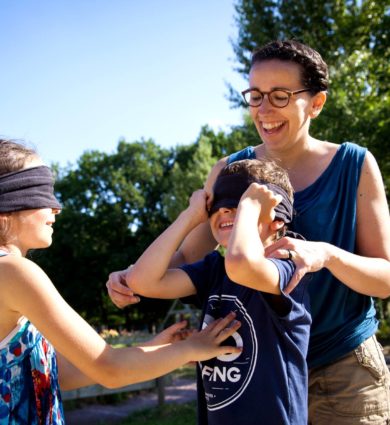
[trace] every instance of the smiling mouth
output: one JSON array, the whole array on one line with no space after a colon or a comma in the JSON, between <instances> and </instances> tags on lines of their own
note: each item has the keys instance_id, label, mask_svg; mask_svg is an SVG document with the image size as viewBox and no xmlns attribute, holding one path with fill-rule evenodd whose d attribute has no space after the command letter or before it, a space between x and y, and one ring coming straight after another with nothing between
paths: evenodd
<instances>
[{"instance_id":1,"label":"smiling mouth","mask_svg":"<svg viewBox=\"0 0 390 425\"><path fill-rule=\"evenodd\" d=\"M285 122L283 121L276 121L274 122L267 122L269 123L263 122L261 123L263 131L268 134L270 134L276 132L282 128L284 126Z\"/></svg>"},{"instance_id":2,"label":"smiling mouth","mask_svg":"<svg viewBox=\"0 0 390 425\"><path fill-rule=\"evenodd\" d=\"M225 222L221 224L220 223L220 227L219 225L220 229L225 229L233 227L233 221L229 222Z\"/></svg>"}]
</instances>

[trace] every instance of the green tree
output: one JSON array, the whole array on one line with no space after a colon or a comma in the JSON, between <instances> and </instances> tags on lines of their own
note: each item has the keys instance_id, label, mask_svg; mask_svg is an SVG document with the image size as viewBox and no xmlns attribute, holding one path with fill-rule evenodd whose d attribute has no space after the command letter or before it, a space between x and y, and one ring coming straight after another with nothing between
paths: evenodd
<instances>
[{"instance_id":1,"label":"green tree","mask_svg":"<svg viewBox=\"0 0 390 425\"><path fill-rule=\"evenodd\" d=\"M258 47L274 39L294 38L307 44L319 51L330 67L330 88L327 104L319 118L313 121L312 130L313 135L319 138L336 142L351 141L367 147L372 151L378 160L386 182L390 184L390 118L388 113L390 105L389 89L390 73L390 46L389 41L390 13L388 0L325 0L239 0L235 5L238 34L233 46L237 64L236 70L247 78L249 71L251 53ZM234 105L241 105L241 100L237 93L230 87L230 97Z\"/></svg>"},{"instance_id":2,"label":"green tree","mask_svg":"<svg viewBox=\"0 0 390 425\"><path fill-rule=\"evenodd\" d=\"M172 222L177 216L188 204L189 197L193 191L203 187L203 184L215 160L212 156L212 148L208 139L201 135L198 142L192 145L186 146L180 146L176 148L175 156L175 160L171 169L170 188L163 196L163 202L166 209L166 214Z\"/></svg>"},{"instance_id":3,"label":"green tree","mask_svg":"<svg viewBox=\"0 0 390 425\"><path fill-rule=\"evenodd\" d=\"M165 229L188 204L189 197L193 191L202 187L212 166L218 158L242 147L247 143L247 127L233 129L228 135L222 132L214 133L209 127L203 127L195 143L170 149L163 149L150 140L128 143L121 141L113 154L92 151L82 154L75 167L61 168L55 167L57 172L56 193L63 206L63 210L56 220L53 245L50 249L34 253L33 257L49 274L67 301L89 321L97 325L123 325L127 328L156 324L163 319L169 307L170 301L150 300L144 299L141 304L131 306L123 313L114 306L107 295L105 284L110 271L123 269L135 261L152 241Z\"/></svg>"},{"instance_id":4,"label":"green tree","mask_svg":"<svg viewBox=\"0 0 390 425\"><path fill-rule=\"evenodd\" d=\"M390 6L388 0L239 0L235 6L238 31L237 37L233 44L237 65L236 70L247 78L249 71L251 53L258 47L272 40L279 39L294 38L307 44L319 51L329 66L330 78L330 87L327 103L319 118L313 121L311 132L316 137L338 143L351 141L367 147L372 151L378 161L389 195L390 181L390 98L389 94L390 78L390 46L389 39L390 17ZM382 326L388 339L390 325L388 301L382 301L378 303ZM242 106L241 98L230 85L230 98L234 106Z\"/></svg>"},{"instance_id":5,"label":"green tree","mask_svg":"<svg viewBox=\"0 0 390 425\"><path fill-rule=\"evenodd\" d=\"M169 186L167 179L169 175L171 152L158 146L151 141L128 143L123 141L118 144L117 152L111 155L95 151L87 152L81 156L75 169L59 170L56 186L56 192L63 205L63 211L57 218L53 245L50 249L34 255L36 260L43 265L55 282L60 291L72 306L92 323L137 325L155 322L168 307L166 302L149 300L143 302L141 307L133 306L124 314L118 314L118 310L107 297L105 283L110 272L121 269L134 262L149 243L167 226L169 222L163 211L162 199Z\"/></svg>"},{"instance_id":6,"label":"green tree","mask_svg":"<svg viewBox=\"0 0 390 425\"><path fill-rule=\"evenodd\" d=\"M184 209L188 204L189 197L193 191L202 188L207 177L212 167L218 159L228 155L232 152L239 150L251 143L256 143L258 139L256 131L251 127L245 125L234 127L227 133L220 131L216 133L207 126L202 127L196 142L190 145L178 146L173 152L173 165L170 171L171 175L169 179L170 183L169 191L164 194L163 202L166 209L167 216L171 222L177 217L178 213Z\"/></svg>"}]
</instances>

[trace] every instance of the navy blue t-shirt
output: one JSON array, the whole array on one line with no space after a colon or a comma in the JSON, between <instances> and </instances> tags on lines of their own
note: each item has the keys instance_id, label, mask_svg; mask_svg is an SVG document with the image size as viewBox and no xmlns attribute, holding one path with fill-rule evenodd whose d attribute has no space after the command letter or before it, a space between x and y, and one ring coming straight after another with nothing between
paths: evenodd
<instances>
[{"instance_id":1,"label":"navy blue t-shirt","mask_svg":"<svg viewBox=\"0 0 390 425\"><path fill-rule=\"evenodd\" d=\"M307 425L307 370L306 359L311 319L309 312L309 300L306 288L306 282L301 282L290 295L274 295L255 290L232 282L226 274L223 258L216 250L200 262L180 267L188 274L197 290L196 298L203 310L203 327L217 318L226 316L230 311L235 311L241 326L233 336L226 341L225 345L235 345L244 347L241 353L222 356L198 364L198 422L202 425L247 425L272 424ZM281 291L285 288L290 280L295 269L294 262L287 260L272 259L279 271Z\"/></svg>"}]
</instances>

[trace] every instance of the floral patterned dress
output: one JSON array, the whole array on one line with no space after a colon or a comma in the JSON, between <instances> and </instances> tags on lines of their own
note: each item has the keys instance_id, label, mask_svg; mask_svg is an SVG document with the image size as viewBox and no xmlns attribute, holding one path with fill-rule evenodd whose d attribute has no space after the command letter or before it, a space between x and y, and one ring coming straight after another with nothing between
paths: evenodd
<instances>
[{"instance_id":1,"label":"floral patterned dress","mask_svg":"<svg viewBox=\"0 0 390 425\"><path fill-rule=\"evenodd\" d=\"M12 332L0 342L0 425L61 425L65 424L61 398L58 381L58 373L55 349L26 318L22 317Z\"/></svg>"}]
</instances>

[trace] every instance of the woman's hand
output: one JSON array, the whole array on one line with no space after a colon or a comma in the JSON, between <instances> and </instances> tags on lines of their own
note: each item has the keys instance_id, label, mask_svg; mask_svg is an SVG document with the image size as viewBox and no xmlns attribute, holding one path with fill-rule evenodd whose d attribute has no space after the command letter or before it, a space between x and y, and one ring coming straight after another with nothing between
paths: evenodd
<instances>
[{"instance_id":1,"label":"woman's hand","mask_svg":"<svg viewBox=\"0 0 390 425\"><path fill-rule=\"evenodd\" d=\"M306 273L315 272L327 266L330 256L330 249L331 245L321 242L312 242L286 237L285 237L280 239L265 249L265 255L269 258L291 258L294 262L296 266L296 270L289 283L285 291L288 294L295 288Z\"/></svg>"}]
</instances>

